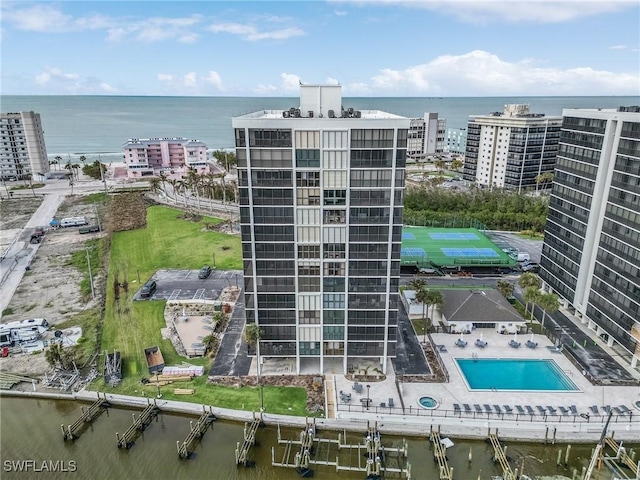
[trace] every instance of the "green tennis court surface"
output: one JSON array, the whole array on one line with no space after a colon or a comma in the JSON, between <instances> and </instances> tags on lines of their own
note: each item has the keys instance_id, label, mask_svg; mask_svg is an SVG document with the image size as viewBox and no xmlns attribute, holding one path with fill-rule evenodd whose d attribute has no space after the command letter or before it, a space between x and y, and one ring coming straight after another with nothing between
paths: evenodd
<instances>
[{"instance_id":1,"label":"green tennis court surface","mask_svg":"<svg viewBox=\"0 0 640 480\"><path fill-rule=\"evenodd\" d=\"M401 264L422 267L431 265L439 267L446 266L514 266L516 262L484 235L480 230L473 228L445 228L423 227L409 227L405 226L402 233Z\"/></svg>"}]
</instances>

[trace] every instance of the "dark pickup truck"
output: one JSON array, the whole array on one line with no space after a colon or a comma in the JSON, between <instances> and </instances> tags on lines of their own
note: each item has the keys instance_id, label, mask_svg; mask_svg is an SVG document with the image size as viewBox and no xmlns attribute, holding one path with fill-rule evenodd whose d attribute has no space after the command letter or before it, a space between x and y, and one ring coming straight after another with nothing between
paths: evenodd
<instances>
[{"instance_id":1,"label":"dark pickup truck","mask_svg":"<svg viewBox=\"0 0 640 480\"><path fill-rule=\"evenodd\" d=\"M98 232L100 231L100 227L97 225L91 225L87 226L84 226L79 228L79 232L80 234L84 234Z\"/></svg>"}]
</instances>

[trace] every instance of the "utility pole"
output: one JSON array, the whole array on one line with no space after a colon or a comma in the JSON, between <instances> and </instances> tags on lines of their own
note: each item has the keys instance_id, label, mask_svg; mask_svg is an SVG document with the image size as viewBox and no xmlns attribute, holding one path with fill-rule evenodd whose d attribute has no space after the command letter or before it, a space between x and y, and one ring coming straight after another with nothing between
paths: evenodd
<instances>
[{"instance_id":1,"label":"utility pole","mask_svg":"<svg viewBox=\"0 0 640 480\"><path fill-rule=\"evenodd\" d=\"M92 275L91 264L89 253L89 248L85 248L87 257L88 266L90 281L91 290L92 298L95 299L95 295L93 279Z\"/></svg>"}]
</instances>

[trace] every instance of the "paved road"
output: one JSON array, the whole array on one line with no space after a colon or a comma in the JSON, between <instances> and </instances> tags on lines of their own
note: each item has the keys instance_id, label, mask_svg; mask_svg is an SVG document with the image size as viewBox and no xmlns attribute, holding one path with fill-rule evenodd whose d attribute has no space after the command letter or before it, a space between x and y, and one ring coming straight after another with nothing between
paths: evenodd
<instances>
[{"instance_id":1,"label":"paved road","mask_svg":"<svg viewBox=\"0 0 640 480\"><path fill-rule=\"evenodd\" d=\"M47 226L49 222L54 216L64 197L56 194L50 194L45 196L43 201L9 248L0 259L0 319L2 310L9 304L35 254L39 248L40 244L30 244L30 238L36 227L41 226ZM48 241L45 234L44 242Z\"/></svg>"},{"instance_id":2,"label":"paved road","mask_svg":"<svg viewBox=\"0 0 640 480\"><path fill-rule=\"evenodd\" d=\"M396 375L423 375L430 374L431 371L427 363L421 346L411 324L402 304L399 309L397 336L396 358L392 360Z\"/></svg>"},{"instance_id":3,"label":"paved road","mask_svg":"<svg viewBox=\"0 0 640 480\"><path fill-rule=\"evenodd\" d=\"M549 330L549 336L556 339L556 345L562 344L564 349L579 363L582 370L601 385L639 384L631 374L619 365L616 360L569 318L561 312L557 311L546 315L544 327ZM534 313L535 318L541 321L543 316L542 310L536 306ZM521 289L516 286L514 296L524 303L521 294Z\"/></svg>"}]
</instances>

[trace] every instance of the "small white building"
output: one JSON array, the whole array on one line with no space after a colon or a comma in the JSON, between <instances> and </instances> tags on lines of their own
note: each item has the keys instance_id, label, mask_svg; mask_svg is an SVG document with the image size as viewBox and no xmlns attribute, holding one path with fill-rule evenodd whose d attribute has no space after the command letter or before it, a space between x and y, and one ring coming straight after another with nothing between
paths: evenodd
<instances>
[{"instance_id":1,"label":"small white building","mask_svg":"<svg viewBox=\"0 0 640 480\"><path fill-rule=\"evenodd\" d=\"M440 290L443 297L443 303L441 307L436 309L432 319L434 327L439 325L449 328L451 333L469 333L477 329L491 329L503 334L513 334L520 331L525 325L525 320L505 298L500 292L494 289L470 290L460 289ZM422 319L425 311L427 317L432 316L432 306L425 310L423 304L415 300L416 292L412 290L404 290L402 297L402 301L410 319L415 320Z\"/></svg>"}]
</instances>

